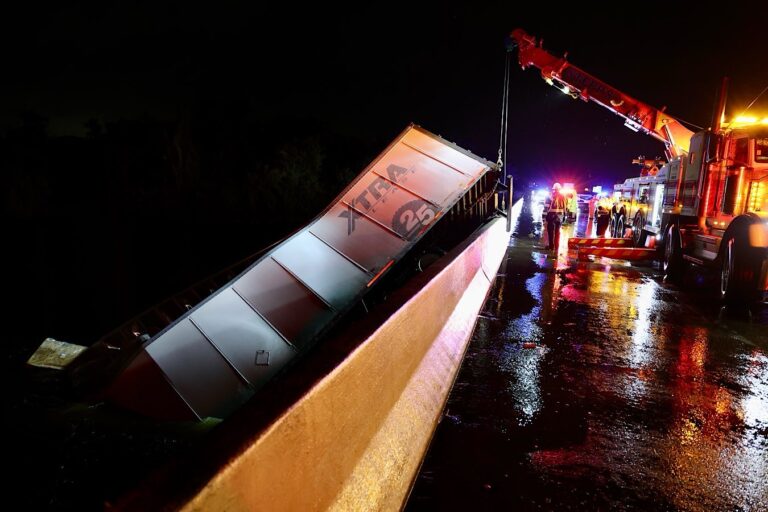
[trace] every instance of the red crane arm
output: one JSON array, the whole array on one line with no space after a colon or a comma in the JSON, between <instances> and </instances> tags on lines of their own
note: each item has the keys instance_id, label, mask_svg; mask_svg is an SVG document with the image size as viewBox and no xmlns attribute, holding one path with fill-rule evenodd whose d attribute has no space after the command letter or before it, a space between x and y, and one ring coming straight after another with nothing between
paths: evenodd
<instances>
[{"instance_id":1,"label":"red crane arm","mask_svg":"<svg viewBox=\"0 0 768 512\"><path fill-rule=\"evenodd\" d=\"M623 93L568 62L563 58L557 57L542 48L541 43L521 29L516 29L511 33L511 37L518 47L518 58L520 66L524 69L533 66L540 69L542 77L548 82L574 97L578 97L585 101L592 101L624 118L626 126L635 131L641 131L658 139L665 143L669 158L676 157L688 152L691 137L694 133L682 125L679 121L660 110L635 99Z\"/></svg>"}]
</instances>

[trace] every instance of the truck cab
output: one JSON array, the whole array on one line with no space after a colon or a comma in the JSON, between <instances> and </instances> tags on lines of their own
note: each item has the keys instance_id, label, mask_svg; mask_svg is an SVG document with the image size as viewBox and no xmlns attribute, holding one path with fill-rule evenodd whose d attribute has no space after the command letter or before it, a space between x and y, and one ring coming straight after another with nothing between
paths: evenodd
<instances>
[{"instance_id":1,"label":"truck cab","mask_svg":"<svg viewBox=\"0 0 768 512\"><path fill-rule=\"evenodd\" d=\"M721 295L726 299L751 290L765 298L768 283L768 120L748 122L737 118L716 133L703 131L692 136L690 153L668 164L662 215L662 235L665 247L664 263L675 267L676 261L715 266L721 270Z\"/></svg>"}]
</instances>

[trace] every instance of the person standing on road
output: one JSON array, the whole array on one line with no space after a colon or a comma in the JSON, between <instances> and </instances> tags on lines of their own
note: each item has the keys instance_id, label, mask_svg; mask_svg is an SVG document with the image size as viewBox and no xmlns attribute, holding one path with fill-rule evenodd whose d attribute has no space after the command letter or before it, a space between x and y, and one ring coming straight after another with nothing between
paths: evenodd
<instances>
[{"instance_id":1,"label":"person standing on road","mask_svg":"<svg viewBox=\"0 0 768 512\"><path fill-rule=\"evenodd\" d=\"M577 196L574 192L570 192L566 199L566 218L569 223L575 223L578 209Z\"/></svg>"},{"instance_id":2,"label":"person standing on road","mask_svg":"<svg viewBox=\"0 0 768 512\"><path fill-rule=\"evenodd\" d=\"M560 191L562 186L558 183L555 183L552 188L546 219L547 223L547 227L548 243L547 250L556 250L559 245L560 234L560 230L566 206L566 202L565 198Z\"/></svg>"},{"instance_id":3,"label":"person standing on road","mask_svg":"<svg viewBox=\"0 0 768 512\"><path fill-rule=\"evenodd\" d=\"M596 215L598 203L599 198L597 194L593 194L588 203L588 221L586 231L588 237L592 236L596 222Z\"/></svg>"},{"instance_id":4,"label":"person standing on road","mask_svg":"<svg viewBox=\"0 0 768 512\"><path fill-rule=\"evenodd\" d=\"M610 210L598 202L597 210L596 235L598 237L605 238L610 222Z\"/></svg>"}]
</instances>

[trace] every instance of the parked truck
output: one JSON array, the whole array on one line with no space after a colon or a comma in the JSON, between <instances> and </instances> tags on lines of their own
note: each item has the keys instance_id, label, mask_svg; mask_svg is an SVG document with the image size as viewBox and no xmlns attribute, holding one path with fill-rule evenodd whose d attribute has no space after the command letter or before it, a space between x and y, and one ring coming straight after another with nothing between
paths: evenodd
<instances>
[{"instance_id":1,"label":"parked truck","mask_svg":"<svg viewBox=\"0 0 768 512\"><path fill-rule=\"evenodd\" d=\"M640 176L629 178L622 182L614 185L610 208L610 236L617 238L632 237L635 246L647 246L649 239L649 235L658 235L661 227L661 205L663 201L661 195L666 178L666 168L662 165L666 162L660 159L647 159L641 157L632 162L643 166Z\"/></svg>"},{"instance_id":2,"label":"parked truck","mask_svg":"<svg viewBox=\"0 0 768 512\"><path fill-rule=\"evenodd\" d=\"M518 50L519 65L524 69L532 66L539 69L544 80L572 97L594 102L624 118L626 127L650 135L664 143L666 160L641 161L644 170L640 176L629 179L615 187L618 196L612 210L612 235L623 236L629 227L636 244L644 245L649 236L655 237L664 272L669 280L679 280L687 264L714 267L720 274L719 296L726 301L764 301L768 292L768 147L768 119L737 117L728 122L724 121L728 79L723 80L710 127L695 133L661 109L655 108L631 97L545 50L537 39L518 28L510 35Z\"/></svg>"}]
</instances>

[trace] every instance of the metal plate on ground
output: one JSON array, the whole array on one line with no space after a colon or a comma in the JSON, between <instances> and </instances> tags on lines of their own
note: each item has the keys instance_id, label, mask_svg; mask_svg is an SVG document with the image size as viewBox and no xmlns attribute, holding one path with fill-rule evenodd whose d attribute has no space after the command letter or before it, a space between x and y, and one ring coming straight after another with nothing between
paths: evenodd
<instances>
[{"instance_id":1,"label":"metal plate on ground","mask_svg":"<svg viewBox=\"0 0 768 512\"><path fill-rule=\"evenodd\" d=\"M37 367L61 370L67 366L83 352L88 347L59 341L52 338L46 338L43 342L27 361L28 365Z\"/></svg>"}]
</instances>

